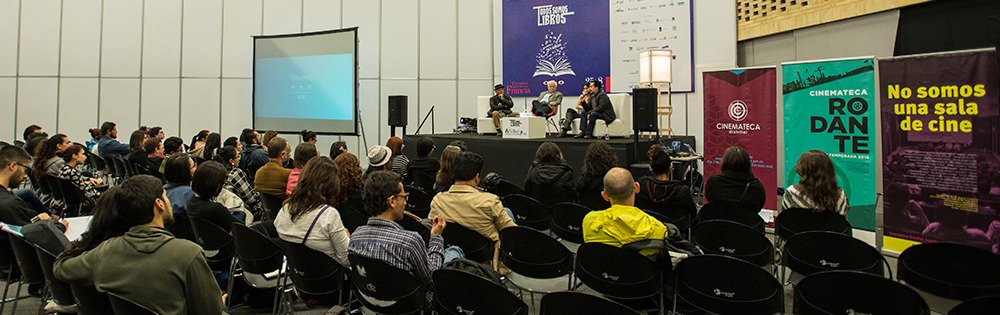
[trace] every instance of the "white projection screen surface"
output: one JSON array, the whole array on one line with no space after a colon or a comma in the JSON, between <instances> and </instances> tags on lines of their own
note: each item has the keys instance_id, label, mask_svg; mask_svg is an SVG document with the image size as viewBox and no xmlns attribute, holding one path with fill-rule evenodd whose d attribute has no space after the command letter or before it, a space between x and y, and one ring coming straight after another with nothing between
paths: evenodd
<instances>
[{"instance_id":1,"label":"white projection screen surface","mask_svg":"<svg viewBox=\"0 0 1000 315\"><path fill-rule=\"evenodd\" d=\"M321 134L344 135L357 135L357 27L345 29L297 34L254 36L253 101L253 125L255 130L274 130L280 133L296 133L305 129Z\"/></svg>"}]
</instances>

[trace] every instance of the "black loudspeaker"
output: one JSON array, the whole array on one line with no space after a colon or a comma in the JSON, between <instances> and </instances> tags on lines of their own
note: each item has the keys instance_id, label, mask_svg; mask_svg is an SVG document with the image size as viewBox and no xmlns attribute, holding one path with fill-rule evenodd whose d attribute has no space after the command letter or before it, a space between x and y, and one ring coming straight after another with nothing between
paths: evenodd
<instances>
[{"instance_id":1,"label":"black loudspeaker","mask_svg":"<svg viewBox=\"0 0 1000 315\"><path fill-rule=\"evenodd\" d=\"M659 94L658 89L654 88L634 88L632 97L633 105L632 110L633 130L654 132L658 130L657 101Z\"/></svg>"},{"instance_id":2,"label":"black loudspeaker","mask_svg":"<svg viewBox=\"0 0 1000 315\"><path fill-rule=\"evenodd\" d=\"M392 95L388 97L388 126L401 126L405 127L407 124L407 96L403 95Z\"/></svg>"}]
</instances>

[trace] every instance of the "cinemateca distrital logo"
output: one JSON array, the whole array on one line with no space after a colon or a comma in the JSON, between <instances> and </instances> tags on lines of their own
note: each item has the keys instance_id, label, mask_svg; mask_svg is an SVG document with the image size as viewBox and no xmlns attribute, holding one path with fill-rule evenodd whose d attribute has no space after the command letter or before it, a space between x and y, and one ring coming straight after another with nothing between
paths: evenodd
<instances>
[{"instance_id":1,"label":"cinemateca distrital logo","mask_svg":"<svg viewBox=\"0 0 1000 315\"><path fill-rule=\"evenodd\" d=\"M748 107L743 101L739 100L734 100L729 106L728 111L729 117L734 121L742 121L747 117L748 113Z\"/></svg>"}]
</instances>

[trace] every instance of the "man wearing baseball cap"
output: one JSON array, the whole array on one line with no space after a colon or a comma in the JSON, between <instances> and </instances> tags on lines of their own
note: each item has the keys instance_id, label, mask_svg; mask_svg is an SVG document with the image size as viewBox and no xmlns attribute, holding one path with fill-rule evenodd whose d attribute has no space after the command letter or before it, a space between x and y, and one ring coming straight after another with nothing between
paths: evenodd
<instances>
[{"instance_id":1,"label":"man wearing baseball cap","mask_svg":"<svg viewBox=\"0 0 1000 315\"><path fill-rule=\"evenodd\" d=\"M514 104L510 96L506 95L504 91L505 87L501 84L497 84L494 88L495 95L490 98L490 109L487 113L488 117L492 117L495 128L498 136L502 136L501 123L502 117L518 117L519 113L511 111Z\"/></svg>"}]
</instances>

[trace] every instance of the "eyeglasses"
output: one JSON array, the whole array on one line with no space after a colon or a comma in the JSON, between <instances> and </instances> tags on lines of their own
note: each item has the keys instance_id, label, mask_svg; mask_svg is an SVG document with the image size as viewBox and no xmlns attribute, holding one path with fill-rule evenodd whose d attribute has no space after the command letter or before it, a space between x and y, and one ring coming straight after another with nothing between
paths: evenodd
<instances>
[{"instance_id":1,"label":"eyeglasses","mask_svg":"<svg viewBox=\"0 0 1000 315\"><path fill-rule=\"evenodd\" d=\"M401 194L396 194L392 196L395 197L401 197L405 200L404 201L408 202L408 197L409 193L399 193Z\"/></svg>"},{"instance_id":2,"label":"eyeglasses","mask_svg":"<svg viewBox=\"0 0 1000 315\"><path fill-rule=\"evenodd\" d=\"M32 168L27 165L25 165L21 163L14 161L14 163L24 168L26 172L30 172L31 169Z\"/></svg>"}]
</instances>

